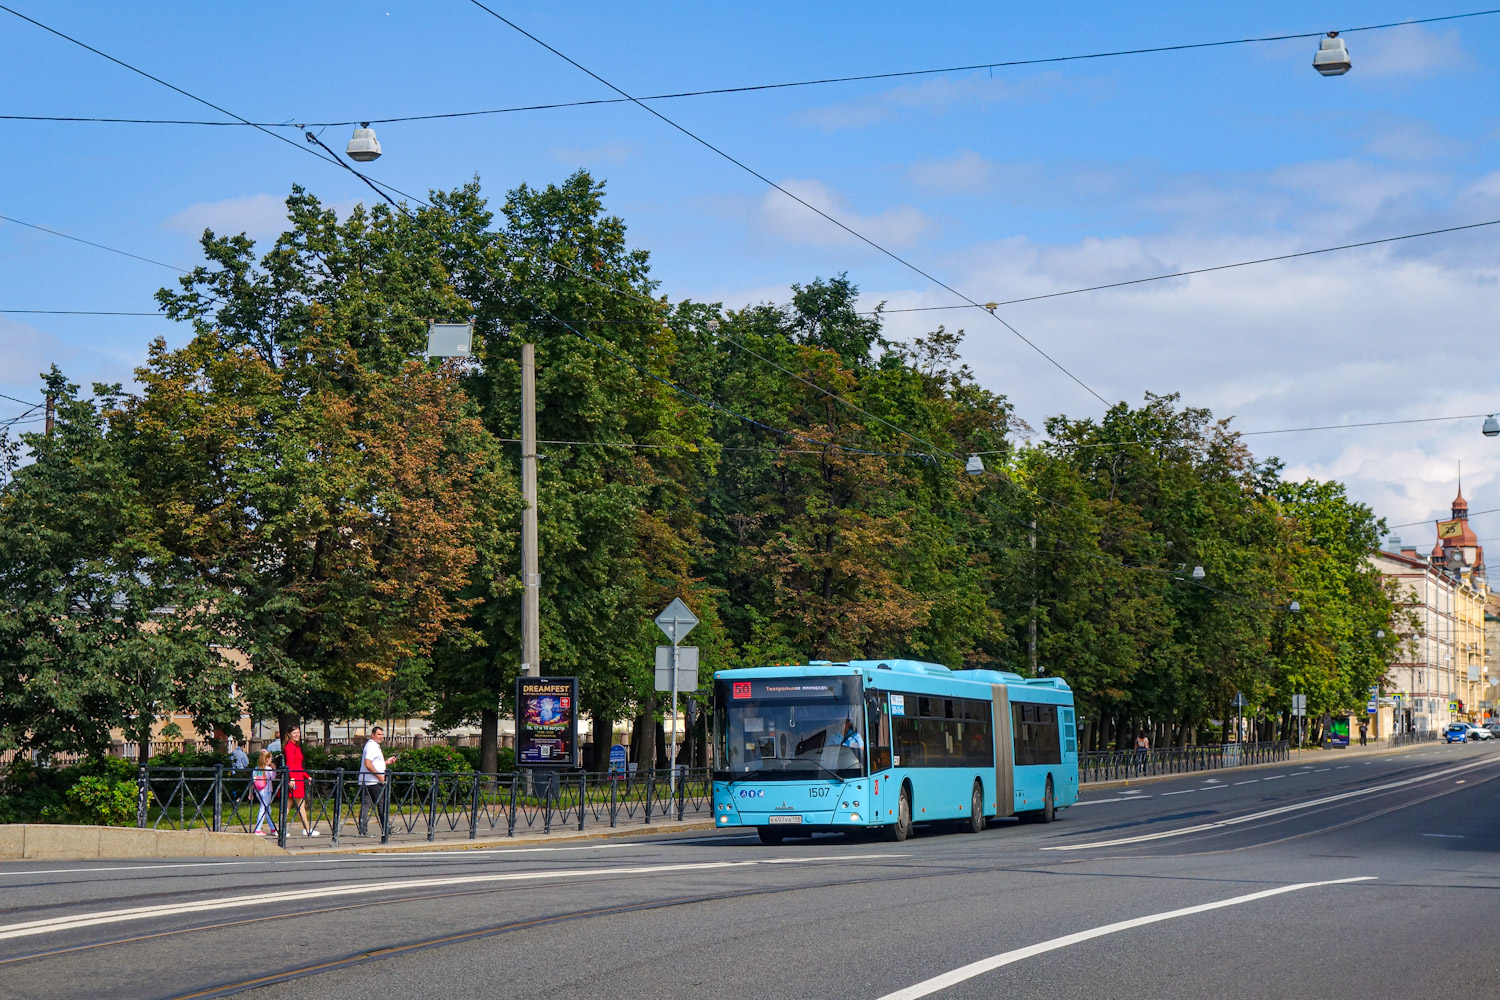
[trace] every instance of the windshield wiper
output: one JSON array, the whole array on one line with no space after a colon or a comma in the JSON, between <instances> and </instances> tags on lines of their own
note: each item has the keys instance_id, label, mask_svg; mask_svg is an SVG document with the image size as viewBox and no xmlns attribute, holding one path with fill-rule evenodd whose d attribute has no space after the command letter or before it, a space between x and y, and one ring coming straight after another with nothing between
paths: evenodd
<instances>
[{"instance_id":1,"label":"windshield wiper","mask_svg":"<svg viewBox=\"0 0 1500 1000\"><path fill-rule=\"evenodd\" d=\"M764 757L758 758L762 761L781 761L807 765L826 774L832 779L842 784L848 781L834 771L813 761L796 757L785 758L781 757ZM727 783L732 784L738 781L758 778L763 779L767 777L763 772L749 772L733 779ZM781 773L785 774L785 768Z\"/></svg>"}]
</instances>

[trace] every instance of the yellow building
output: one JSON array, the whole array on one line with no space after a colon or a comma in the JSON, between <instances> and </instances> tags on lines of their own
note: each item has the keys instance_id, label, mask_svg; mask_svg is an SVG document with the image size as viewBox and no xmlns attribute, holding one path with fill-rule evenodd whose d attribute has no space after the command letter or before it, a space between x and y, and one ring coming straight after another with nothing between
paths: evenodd
<instances>
[{"instance_id":1,"label":"yellow building","mask_svg":"<svg viewBox=\"0 0 1500 1000\"><path fill-rule=\"evenodd\" d=\"M1402 636L1402 647L1387 676L1388 690L1397 695L1397 730L1433 731L1459 719L1481 721L1490 671L1486 657L1485 606L1489 599L1483 549L1468 522L1468 505L1460 489L1451 507L1452 516L1429 554L1424 557L1415 546L1402 546L1393 538L1392 550L1373 553L1370 561L1379 571L1399 582L1398 604L1416 620L1415 632Z\"/></svg>"}]
</instances>

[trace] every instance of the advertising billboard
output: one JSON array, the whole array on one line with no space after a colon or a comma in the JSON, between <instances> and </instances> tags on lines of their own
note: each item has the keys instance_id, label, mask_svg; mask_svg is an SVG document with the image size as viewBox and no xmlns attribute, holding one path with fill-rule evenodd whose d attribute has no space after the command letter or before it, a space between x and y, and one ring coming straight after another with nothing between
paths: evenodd
<instances>
[{"instance_id":1,"label":"advertising billboard","mask_svg":"<svg viewBox=\"0 0 1500 1000\"><path fill-rule=\"evenodd\" d=\"M572 768L577 766L577 679L573 677L522 677L517 679L516 716L516 762L519 767L543 767Z\"/></svg>"}]
</instances>

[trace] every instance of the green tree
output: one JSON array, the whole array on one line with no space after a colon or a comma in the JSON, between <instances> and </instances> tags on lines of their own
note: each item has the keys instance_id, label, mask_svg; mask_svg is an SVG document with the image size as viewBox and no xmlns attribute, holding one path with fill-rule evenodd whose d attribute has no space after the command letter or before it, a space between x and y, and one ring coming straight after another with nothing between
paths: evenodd
<instances>
[{"instance_id":1,"label":"green tree","mask_svg":"<svg viewBox=\"0 0 1500 1000\"><path fill-rule=\"evenodd\" d=\"M121 436L110 432L110 417L122 400L119 386L95 386L95 399L85 401L54 367L45 382L58 410L54 432L24 435L34 461L16 470L0 495L0 661L0 749L30 749L45 755L62 752L104 753L115 727L139 742L142 762L148 757L153 725L161 716L188 711L205 730L235 717L228 666L210 647L218 639L204 605L203 589L192 569L165 546L123 452Z\"/></svg>"}]
</instances>

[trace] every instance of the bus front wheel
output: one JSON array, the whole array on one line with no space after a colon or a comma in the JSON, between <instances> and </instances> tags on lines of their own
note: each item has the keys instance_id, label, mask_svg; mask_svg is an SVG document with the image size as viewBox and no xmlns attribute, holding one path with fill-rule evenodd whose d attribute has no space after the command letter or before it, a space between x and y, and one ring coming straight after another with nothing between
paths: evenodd
<instances>
[{"instance_id":1,"label":"bus front wheel","mask_svg":"<svg viewBox=\"0 0 1500 1000\"><path fill-rule=\"evenodd\" d=\"M782 843L785 835L782 830L769 827L758 827L757 831L760 841L764 844L773 845Z\"/></svg>"},{"instance_id":2,"label":"bus front wheel","mask_svg":"<svg viewBox=\"0 0 1500 1000\"><path fill-rule=\"evenodd\" d=\"M886 839L895 842L903 842L910 836L912 825L912 818L910 794L907 787L903 786L900 792L896 822L886 828Z\"/></svg>"}]
</instances>

